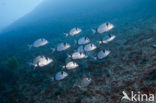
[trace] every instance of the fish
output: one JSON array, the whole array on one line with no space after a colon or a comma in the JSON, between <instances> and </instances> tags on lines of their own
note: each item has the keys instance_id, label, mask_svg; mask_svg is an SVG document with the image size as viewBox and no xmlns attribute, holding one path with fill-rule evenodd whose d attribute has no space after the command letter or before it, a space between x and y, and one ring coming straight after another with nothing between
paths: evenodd
<instances>
[{"instance_id":1,"label":"fish","mask_svg":"<svg viewBox=\"0 0 156 103\"><path fill-rule=\"evenodd\" d=\"M58 72L55 76L55 79L59 81L60 80L61 80L65 79L68 75L69 74L63 71Z\"/></svg>"},{"instance_id":2,"label":"fish","mask_svg":"<svg viewBox=\"0 0 156 103\"><path fill-rule=\"evenodd\" d=\"M73 28L68 32L70 33L65 33L65 36L74 36L80 33L81 32L83 31L79 28Z\"/></svg>"},{"instance_id":3,"label":"fish","mask_svg":"<svg viewBox=\"0 0 156 103\"><path fill-rule=\"evenodd\" d=\"M84 51L88 52L91 51L95 50L97 47L93 44L91 43L84 46Z\"/></svg>"},{"instance_id":4,"label":"fish","mask_svg":"<svg viewBox=\"0 0 156 103\"><path fill-rule=\"evenodd\" d=\"M30 48L35 47L36 48L46 45L48 42L46 39L42 38L38 39L35 41L30 45L27 46Z\"/></svg>"},{"instance_id":5,"label":"fish","mask_svg":"<svg viewBox=\"0 0 156 103\"><path fill-rule=\"evenodd\" d=\"M87 77L86 77L82 79L80 84L80 88L82 88L86 87L91 83L92 79Z\"/></svg>"},{"instance_id":6,"label":"fish","mask_svg":"<svg viewBox=\"0 0 156 103\"><path fill-rule=\"evenodd\" d=\"M102 39L104 40L99 41L99 44L106 44L110 42L116 38L116 36L114 35L107 35Z\"/></svg>"},{"instance_id":7,"label":"fish","mask_svg":"<svg viewBox=\"0 0 156 103\"><path fill-rule=\"evenodd\" d=\"M114 28L115 26L109 22L108 22L101 24L96 30L92 29L91 29L93 33L97 33L101 34L105 32L107 32Z\"/></svg>"},{"instance_id":8,"label":"fish","mask_svg":"<svg viewBox=\"0 0 156 103\"><path fill-rule=\"evenodd\" d=\"M88 56L82 52L75 52L71 55L68 55L69 58L76 59L81 59L89 57Z\"/></svg>"},{"instance_id":9,"label":"fish","mask_svg":"<svg viewBox=\"0 0 156 103\"><path fill-rule=\"evenodd\" d=\"M65 68L68 70L74 69L78 67L79 66L76 62L70 61L72 62L68 62L65 66L62 67Z\"/></svg>"},{"instance_id":10,"label":"fish","mask_svg":"<svg viewBox=\"0 0 156 103\"><path fill-rule=\"evenodd\" d=\"M70 48L71 47L70 44L66 43L61 43L59 44L58 44L56 49L55 48L51 48L52 52L55 52L56 50L59 51L59 52L64 51Z\"/></svg>"},{"instance_id":11,"label":"fish","mask_svg":"<svg viewBox=\"0 0 156 103\"><path fill-rule=\"evenodd\" d=\"M80 45L82 45L86 44L90 42L90 39L87 37L83 37L79 39L77 43Z\"/></svg>"},{"instance_id":12,"label":"fish","mask_svg":"<svg viewBox=\"0 0 156 103\"><path fill-rule=\"evenodd\" d=\"M34 70L36 67L43 67L53 62L53 59L43 56L38 56L33 60L34 61L30 64L34 66Z\"/></svg>"},{"instance_id":13,"label":"fish","mask_svg":"<svg viewBox=\"0 0 156 103\"><path fill-rule=\"evenodd\" d=\"M104 50L106 51L100 50L102 51L98 52L97 57L98 59L102 59L106 57L110 54L110 51L108 50Z\"/></svg>"}]
</instances>

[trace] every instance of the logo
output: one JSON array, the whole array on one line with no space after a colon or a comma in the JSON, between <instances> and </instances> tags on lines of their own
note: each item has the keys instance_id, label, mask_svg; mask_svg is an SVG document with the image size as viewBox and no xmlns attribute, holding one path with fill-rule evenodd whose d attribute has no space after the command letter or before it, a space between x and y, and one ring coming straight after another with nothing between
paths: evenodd
<instances>
[{"instance_id":1,"label":"logo","mask_svg":"<svg viewBox=\"0 0 156 103\"><path fill-rule=\"evenodd\" d=\"M128 94L124 91L122 91L123 97L122 96L121 101L125 100L132 101L145 101L149 102L154 101L155 97L154 99L154 94L141 94L141 92L134 93L132 90L129 97Z\"/></svg>"}]
</instances>

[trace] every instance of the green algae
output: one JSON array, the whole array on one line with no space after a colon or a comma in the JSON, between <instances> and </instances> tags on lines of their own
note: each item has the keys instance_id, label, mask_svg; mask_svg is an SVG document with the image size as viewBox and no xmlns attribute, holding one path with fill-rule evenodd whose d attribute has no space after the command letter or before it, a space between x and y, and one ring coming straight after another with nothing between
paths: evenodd
<instances>
[{"instance_id":1,"label":"green algae","mask_svg":"<svg viewBox=\"0 0 156 103\"><path fill-rule=\"evenodd\" d=\"M17 69L19 65L19 63L16 57L14 55L13 57L9 57L5 62L4 60L4 63L8 68L11 72L15 72Z\"/></svg>"}]
</instances>

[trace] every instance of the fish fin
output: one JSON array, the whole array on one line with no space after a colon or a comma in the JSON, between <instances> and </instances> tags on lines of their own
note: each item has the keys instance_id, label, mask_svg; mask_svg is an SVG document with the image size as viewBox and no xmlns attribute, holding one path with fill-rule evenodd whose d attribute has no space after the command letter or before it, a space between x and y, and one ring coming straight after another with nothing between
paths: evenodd
<instances>
[{"instance_id":1,"label":"fish fin","mask_svg":"<svg viewBox=\"0 0 156 103\"><path fill-rule=\"evenodd\" d=\"M27 63L31 66L34 66L34 68L32 69L36 69L36 67L33 63L29 62Z\"/></svg>"},{"instance_id":2,"label":"fish fin","mask_svg":"<svg viewBox=\"0 0 156 103\"><path fill-rule=\"evenodd\" d=\"M67 54L68 57L71 58L71 55Z\"/></svg>"},{"instance_id":3,"label":"fish fin","mask_svg":"<svg viewBox=\"0 0 156 103\"><path fill-rule=\"evenodd\" d=\"M103 41L99 41L99 44L103 44Z\"/></svg>"},{"instance_id":4,"label":"fish fin","mask_svg":"<svg viewBox=\"0 0 156 103\"><path fill-rule=\"evenodd\" d=\"M33 69L34 69L35 71L36 67L35 65Z\"/></svg>"},{"instance_id":5,"label":"fish fin","mask_svg":"<svg viewBox=\"0 0 156 103\"><path fill-rule=\"evenodd\" d=\"M95 61L96 59L97 61L97 57L93 57Z\"/></svg>"},{"instance_id":6,"label":"fish fin","mask_svg":"<svg viewBox=\"0 0 156 103\"><path fill-rule=\"evenodd\" d=\"M67 68L65 67L67 66L62 66L63 69Z\"/></svg>"},{"instance_id":7,"label":"fish fin","mask_svg":"<svg viewBox=\"0 0 156 103\"><path fill-rule=\"evenodd\" d=\"M55 81L55 77L51 76L53 77L49 77L49 78L51 81Z\"/></svg>"},{"instance_id":8,"label":"fish fin","mask_svg":"<svg viewBox=\"0 0 156 103\"><path fill-rule=\"evenodd\" d=\"M33 45L28 45L28 48L31 49Z\"/></svg>"},{"instance_id":9,"label":"fish fin","mask_svg":"<svg viewBox=\"0 0 156 103\"><path fill-rule=\"evenodd\" d=\"M52 52L53 53L54 53L56 49L55 48L51 48Z\"/></svg>"},{"instance_id":10,"label":"fish fin","mask_svg":"<svg viewBox=\"0 0 156 103\"><path fill-rule=\"evenodd\" d=\"M34 64L30 62L27 62L28 65L33 66L34 66Z\"/></svg>"},{"instance_id":11,"label":"fish fin","mask_svg":"<svg viewBox=\"0 0 156 103\"><path fill-rule=\"evenodd\" d=\"M75 39L74 41L74 45L77 45L78 43Z\"/></svg>"},{"instance_id":12,"label":"fish fin","mask_svg":"<svg viewBox=\"0 0 156 103\"><path fill-rule=\"evenodd\" d=\"M64 34L66 37L70 35L68 33L64 33Z\"/></svg>"},{"instance_id":13,"label":"fish fin","mask_svg":"<svg viewBox=\"0 0 156 103\"><path fill-rule=\"evenodd\" d=\"M95 29L91 29L91 30L93 33L94 35L97 31Z\"/></svg>"}]
</instances>

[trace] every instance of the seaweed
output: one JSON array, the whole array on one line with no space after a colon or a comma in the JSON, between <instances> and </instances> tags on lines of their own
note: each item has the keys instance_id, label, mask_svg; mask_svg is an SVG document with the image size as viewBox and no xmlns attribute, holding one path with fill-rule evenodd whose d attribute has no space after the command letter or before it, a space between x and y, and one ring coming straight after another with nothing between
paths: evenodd
<instances>
[{"instance_id":1,"label":"seaweed","mask_svg":"<svg viewBox=\"0 0 156 103\"><path fill-rule=\"evenodd\" d=\"M17 69L19 65L19 63L16 57L14 55L13 57L9 57L5 62L4 60L4 63L8 68L11 72L13 72L17 71Z\"/></svg>"}]
</instances>

